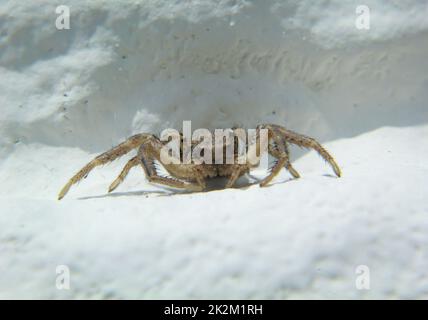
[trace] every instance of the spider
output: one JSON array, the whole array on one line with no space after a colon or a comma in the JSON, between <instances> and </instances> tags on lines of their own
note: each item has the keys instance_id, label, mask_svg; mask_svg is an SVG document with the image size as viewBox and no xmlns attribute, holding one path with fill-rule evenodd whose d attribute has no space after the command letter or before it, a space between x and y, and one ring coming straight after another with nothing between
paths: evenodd
<instances>
[{"instance_id":1,"label":"spider","mask_svg":"<svg viewBox=\"0 0 428 320\"><path fill-rule=\"evenodd\" d=\"M225 177L229 178L224 188L229 188L233 186L239 177L249 172L251 168L258 166L248 160L244 163L236 161L239 155L235 150L233 156L235 161L231 164L217 164L197 163L193 161L188 164L180 163L168 163L162 161L161 150L167 142L160 140L156 135L143 133L134 135L122 143L98 156L88 163L69 180L59 193L58 200L62 199L72 186L88 175L91 170L98 166L106 164L138 148L137 155L129 160L119 175L109 187L108 192L115 190L124 180L132 168L139 165L142 167L149 182L160 184L175 188L186 189L190 191L203 191L206 187L206 178ZM340 177L342 172L331 155L313 138L297 133L275 124L262 124L257 127L257 141L259 140L259 133L261 129L267 130L267 152L277 160L270 169L270 173L260 183L261 188L268 185L284 166L294 178L300 178L299 174L290 163L288 145L293 144L306 148L312 148L331 166L335 174ZM171 176L161 176L158 172L155 160L161 164ZM248 143L246 147L247 153L250 148L257 146L257 142L254 144ZM181 142L180 157L184 156ZM260 158L260 148L257 147L257 153ZM193 149L195 145L192 140L191 148Z\"/></svg>"}]
</instances>

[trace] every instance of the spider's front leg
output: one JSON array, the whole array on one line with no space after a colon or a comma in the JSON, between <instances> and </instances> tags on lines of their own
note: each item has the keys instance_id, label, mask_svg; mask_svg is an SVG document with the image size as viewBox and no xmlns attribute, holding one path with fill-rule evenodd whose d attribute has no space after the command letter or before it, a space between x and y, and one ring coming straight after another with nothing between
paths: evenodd
<instances>
[{"instance_id":1,"label":"spider's front leg","mask_svg":"<svg viewBox=\"0 0 428 320\"><path fill-rule=\"evenodd\" d=\"M241 177L241 175L247 172L248 172L248 167L240 165L235 165L231 175L230 176L226 184L225 188L232 188L237 180Z\"/></svg>"},{"instance_id":2,"label":"spider's front leg","mask_svg":"<svg viewBox=\"0 0 428 320\"><path fill-rule=\"evenodd\" d=\"M81 179L86 177L92 169L98 166L111 162L127 153L136 148L145 142L152 135L144 134L138 134L129 138L125 141L117 146L106 152L98 156L86 165L70 179L67 183L61 190L58 196L58 200L61 200L67 193L72 185L80 181Z\"/></svg>"},{"instance_id":3,"label":"spider's front leg","mask_svg":"<svg viewBox=\"0 0 428 320\"><path fill-rule=\"evenodd\" d=\"M138 155L136 156L130 160L128 162L123 169L119 175L113 182L110 186L108 190L109 193L116 189L124 180L128 174L129 172L133 167L138 165L141 164L141 160L139 156Z\"/></svg>"},{"instance_id":4,"label":"spider's front leg","mask_svg":"<svg viewBox=\"0 0 428 320\"><path fill-rule=\"evenodd\" d=\"M302 147L311 148L318 152L330 165L339 178L341 175L341 171L334 159L315 139L299 134L280 126L271 124L259 125L258 130L267 128L269 140L268 149L270 154L278 159L275 165L271 168L271 172L260 184L262 187L267 185L278 173L284 167L296 178L301 177L298 173L292 166L289 160L289 154L287 142L295 144Z\"/></svg>"},{"instance_id":5,"label":"spider's front leg","mask_svg":"<svg viewBox=\"0 0 428 320\"><path fill-rule=\"evenodd\" d=\"M180 164L175 164L163 165L161 157L161 151L164 146L160 140L155 138L148 141L140 147L139 155L143 169L149 182L156 183L176 188L186 189L190 191L201 191L205 189L205 182L202 175L198 169L198 165L189 165L185 168L188 173L197 183L183 181L168 177L159 176L155 167L154 160L156 160L162 164L168 172L171 166L183 166Z\"/></svg>"},{"instance_id":6,"label":"spider's front leg","mask_svg":"<svg viewBox=\"0 0 428 320\"><path fill-rule=\"evenodd\" d=\"M284 167L289 171L294 178L299 178L300 176L298 172L294 169L290 162L289 157L289 153L288 146L285 140L278 136L273 135L269 137L268 148L268 152L277 159L276 163L271 169L271 173L261 181L260 186L263 187L267 185L280 171Z\"/></svg>"}]
</instances>

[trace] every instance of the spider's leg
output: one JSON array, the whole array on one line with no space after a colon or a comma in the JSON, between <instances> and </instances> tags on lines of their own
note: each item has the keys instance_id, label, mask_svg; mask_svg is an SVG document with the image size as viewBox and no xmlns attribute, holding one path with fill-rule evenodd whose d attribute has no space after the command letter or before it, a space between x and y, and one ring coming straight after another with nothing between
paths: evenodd
<instances>
[{"instance_id":1,"label":"spider's leg","mask_svg":"<svg viewBox=\"0 0 428 320\"><path fill-rule=\"evenodd\" d=\"M113 182L110 186L108 190L109 193L116 189L124 180L128 174L131 169L135 166L139 165L141 162L140 158L137 156L135 156L135 157L128 161L127 163L119 175Z\"/></svg>"},{"instance_id":2,"label":"spider's leg","mask_svg":"<svg viewBox=\"0 0 428 320\"><path fill-rule=\"evenodd\" d=\"M264 178L260 184L261 188L265 186L277 175L284 166L291 173L294 178L299 178L300 176L298 172L293 168L289 160L289 153L287 144L285 140L280 137L276 136L271 136L273 137L269 140L268 149L269 153L273 156L278 159L275 165L271 168L271 172L268 176Z\"/></svg>"},{"instance_id":3,"label":"spider's leg","mask_svg":"<svg viewBox=\"0 0 428 320\"><path fill-rule=\"evenodd\" d=\"M106 152L98 156L86 165L69 180L59 193L58 200L61 200L67 193L72 185L76 183L88 175L91 170L96 167L113 161L118 158L122 156L141 145L148 138L152 135L142 134L138 134L129 138L125 141L117 146Z\"/></svg>"},{"instance_id":4,"label":"spider's leg","mask_svg":"<svg viewBox=\"0 0 428 320\"><path fill-rule=\"evenodd\" d=\"M279 159L276 164L272 167L271 172L271 173L260 182L260 186L263 187L267 185L280 171L285 164L286 160L285 158L281 158L283 159Z\"/></svg>"},{"instance_id":5,"label":"spider's leg","mask_svg":"<svg viewBox=\"0 0 428 320\"><path fill-rule=\"evenodd\" d=\"M231 188L242 174L243 174L243 170L246 170L246 168L244 168L240 165L237 165L232 173L229 178L226 185L226 188Z\"/></svg>"},{"instance_id":6,"label":"spider's leg","mask_svg":"<svg viewBox=\"0 0 428 320\"><path fill-rule=\"evenodd\" d=\"M196 183L197 181L198 187L199 187L197 191L201 191L205 189L206 187L205 179L204 178L200 171L197 169L197 165L196 164L193 170Z\"/></svg>"},{"instance_id":7,"label":"spider's leg","mask_svg":"<svg viewBox=\"0 0 428 320\"><path fill-rule=\"evenodd\" d=\"M175 188L186 189L190 191L202 191L204 188L197 184L191 183L186 183L180 180L175 179L167 177L157 176L159 175L155 174L151 176L147 179L151 182L168 186Z\"/></svg>"},{"instance_id":8,"label":"spider's leg","mask_svg":"<svg viewBox=\"0 0 428 320\"><path fill-rule=\"evenodd\" d=\"M284 166L291 174L294 178L300 178L299 174L294 168L291 164L289 158L289 151L288 147L287 142L279 137L274 137L274 141L276 142L276 146L272 144L269 144L269 153L278 159L282 159L282 158L286 159Z\"/></svg>"},{"instance_id":9,"label":"spider's leg","mask_svg":"<svg viewBox=\"0 0 428 320\"><path fill-rule=\"evenodd\" d=\"M287 141L294 144L302 147L314 149L324 160L328 162L337 176L340 177L341 175L341 171L339 167L332 156L322 147L322 145L313 138L297 133L280 126L276 125L264 125L260 126L260 127L269 129L273 131L273 135L279 135L283 137Z\"/></svg>"},{"instance_id":10,"label":"spider's leg","mask_svg":"<svg viewBox=\"0 0 428 320\"><path fill-rule=\"evenodd\" d=\"M155 159L160 162L160 158L159 154L162 145L155 141L151 141L146 144L140 147L138 156L140 156L141 164L148 180L152 183L156 183L176 188L186 189L192 191L202 191L205 187L205 183L201 175L198 170L194 169L194 176L196 180L197 184L189 182L185 182L180 180L168 177L159 176L155 167L154 162Z\"/></svg>"}]
</instances>

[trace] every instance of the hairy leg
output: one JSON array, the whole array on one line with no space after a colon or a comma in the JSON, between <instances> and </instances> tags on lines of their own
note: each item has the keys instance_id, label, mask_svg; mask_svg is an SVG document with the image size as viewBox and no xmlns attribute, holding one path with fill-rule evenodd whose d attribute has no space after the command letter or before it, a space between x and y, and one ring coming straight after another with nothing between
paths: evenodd
<instances>
[{"instance_id":1,"label":"hairy leg","mask_svg":"<svg viewBox=\"0 0 428 320\"><path fill-rule=\"evenodd\" d=\"M267 185L280 171L285 164L286 160L285 158L281 158L283 159L279 159L276 164L272 167L271 172L270 174L261 181L260 186L263 187Z\"/></svg>"},{"instance_id":2,"label":"hairy leg","mask_svg":"<svg viewBox=\"0 0 428 320\"><path fill-rule=\"evenodd\" d=\"M261 181L260 186L262 187L266 186L280 171L284 167L291 173L294 178L299 178L300 176L298 172L293 168L289 160L289 153L287 144L285 140L277 136L273 136L269 141L268 150L271 155L278 159L278 160L275 164L271 169L271 173Z\"/></svg>"},{"instance_id":3,"label":"hairy leg","mask_svg":"<svg viewBox=\"0 0 428 320\"><path fill-rule=\"evenodd\" d=\"M125 141L117 146L106 152L98 156L86 165L69 180L59 193L58 200L61 200L67 193L72 185L80 181L81 179L86 177L92 169L98 166L111 162L120 157L126 154L132 150L143 144L146 139L152 135L144 134L138 134L129 138Z\"/></svg>"},{"instance_id":4,"label":"hairy leg","mask_svg":"<svg viewBox=\"0 0 428 320\"><path fill-rule=\"evenodd\" d=\"M176 188L186 189L192 191L202 191L205 187L205 183L202 176L199 171L195 168L193 174L197 183L187 182L172 178L168 177L163 177L158 175L154 162L155 159L160 161L160 151L161 145L159 145L157 141L149 141L148 143L140 147L139 154L141 160L141 164L148 180L152 183L156 183Z\"/></svg>"},{"instance_id":5,"label":"hairy leg","mask_svg":"<svg viewBox=\"0 0 428 320\"><path fill-rule=\"evenodd\" d=\"M283 127L276 125L269 124L267 125L262 125L258 127L265 128L272 131L273 135L278 135L284 137L285 140L289 142L302 147L314 149L324 160L328 162L337 176L340 177L341 175L341 171L339 167L332 156L321 146L321 144L314 139L310 137L288 130Z\"/></svg>"},{"instance_id":6,"label":"hairy leg","mask_svg":"<svg viewBox=\"0 0 428 320\"><path fill-rule=\"evenodd\" d=\"M243 169L242 166L238 165L237 165L234 170L230 176L226 185L226 188L230 188L233 187L233 186L237 180L242 174Z\"/></svg>"},{"instance_id":7,"label":"hairy leg","mask_svg":"<svg viewBox=\"0 0 428 320\"><path fill-rule=\"evenodd\" d=\"M128 161L127 163L119 175L113 182L110 186L108 190L109 193L116 189L124 180L128 174L131 169L135 166L139 165L141 162L140 158L137 156L135 156L135 157Z\"/></svg>"},{"instance_id":8,"label":"hairy leg","mask_svg":"<svg viewBox=\"0 0 428 320\"><path fill-rule=\"evenodd\" d=\"M300 178L299 174L294 168L291 164L289 158L289 151L288 146L286 141L280 137L275 137L274 140L276 143L276 149L273 145L269 145L269 151L272 155L278 159L282 159L282 158L286 159L284 166L290 172L294 178Z\"/></svg>"}]
</instances>

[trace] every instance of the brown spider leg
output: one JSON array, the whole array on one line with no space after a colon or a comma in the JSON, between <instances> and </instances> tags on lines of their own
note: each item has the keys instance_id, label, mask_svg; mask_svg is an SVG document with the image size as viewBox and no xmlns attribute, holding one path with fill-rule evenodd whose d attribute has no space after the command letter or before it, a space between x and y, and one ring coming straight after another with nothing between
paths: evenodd
<instances>
[{"instance_id":1,"label":"brown spider leg","mask_svg":"<svg viewBox=\"0 0 428 320\"><path fill-rule=\"evenodd\" d=\"M143 144L146 139L152 136L147 134L138 134L131 137L122 143L108 151L98 156L86 165L69 180L59 193L58 200L61 200L67 193L72 185L80 181L81 179L86 177L92 169L98 166L111 162L120 157L126 154L132 150Z\"/></svg>"},{"instance_id":2,"label":"brown spider leg","mask_svg":"<svg viewBox=\"0 0 428 320\"><path fill-rule=\"evenodd\" d=\"M287 144L284 140L277 136L272 136L269 142L268 149L269 153L273 156L278 159L275 165L271 168L271 172L268 176L264 178L260 184L261 188L262 187L266 186L280 171L284 166L291 173L294 178L299 178L300 176L298 172L293 168L289 160L289 153ZM273 142L275 142L276 146L273 145Z\"/></svg>"},{"instance_id":3,"label":"brown spider leg","mask_svg":"<svg viewBox=\"0 0 428 320\"><path fill-rule=\"evenodd\" d=\"M280 158L271 170L271 173L266 177L264 178L260 184L261 187L265 187L280 171L285 164L287 160L284 158L281 159Z\"/></svg>"},{"instance_id":4,"label":"brown spider leg","mask_svg":"<svg viewBox=\"0 0 428 320\"><path fill-rule=\"evenodd\" d=\"M153 142L140 147L139 154L141 160L141 164L148 180L152 183L156 183L176 188L186 189L192 191L201 191L205 188L205 184L201 175L195 168L194 175L198 184L192 183L187 183L183 181L176 179L165 177L159 176L154 165L154 159L160 161L159 151L161 147L157 141L150 141Z\"/></svg>"},{"instance_id":5,"label":"brown spider leg","mask_svg":"<svg viewBox=\"0 0 428 320\"><path fill-rule=\"evenodd\" d=\"M156 183L176 188L186 189L190 191L202 191L204 188L201 186L196 184L190 183L186 183L182 181L166 177L162 177L157 175L158 174L155 174L151 176L147 179L152 183Z\"/></svg>"},{"instance_id":6,"label":"brown spider leg","mask_svg":"<svg viewBox=\"0 0 428 320\"><path fill-rule=\"evenodd\" d=\"M225 187L227 188L231 188L235 183L240 176L242 175L242 171L245 170L245 169L240 166L242 165L238 165L234 170L232 174L231 174Z\"/></svg>"},{"instance_id":7,"label":"brown spider leg","mask_svg":"<svg viewBox=\"0 0 428 320\"><path fill-rule=\"evenodd\" d=\"M284 139L279 139L278 137L274 137L275 141L277 144L277 149L272 145L270 143L269 148L269 153L278 159L282 158L286 158L285 167L295 179L300 178L299 174L294 168L291 164L289 158L289 151L287 143Z\"/></svg>"},{"instance_id":8,"label":"brown spider leg","mask_svg":"<svg viewBox=\"0 0 428 320\"><path fill-rule=\"evenodd\" d=\"M328 162L337 176L340 177L341 175L341 171L339 167L332 156L323 148L319 142L312 138L292 131L280 126L276 125L262 125L260 127L272 130L273 134L280 135L287 141L302 147L314 149L324 160Z\"/></svg>"},{"instance_id":9,"label":"brown spider leg","mask_svg":"<svg viewBox=\"0 0 428 320\"><path fill-rule=\"evenodd\" d=\"M196 164L195 167L193 170L195 179L199 187L197 191L201 191L205 189L206 187L205 179L200 171L200 169L199 171Z\"/></svg>"},{"instance_id":10,"label":"brown spider leg","mask_svg":"<svg viewBox=\"0 0 428 320\"><path fill-rule=\"evenodd\" d=\"M137 156L135 156L135 157L128 161L127 163L119 175L113 182L110 186L108 190L109 193L116 189L124 180L128 174L131 169L135 166L139 165L141 162L140 158Z\"/></svg>"}]
</instances>

